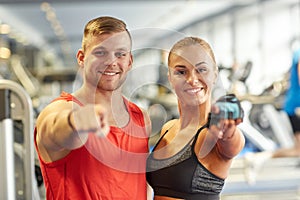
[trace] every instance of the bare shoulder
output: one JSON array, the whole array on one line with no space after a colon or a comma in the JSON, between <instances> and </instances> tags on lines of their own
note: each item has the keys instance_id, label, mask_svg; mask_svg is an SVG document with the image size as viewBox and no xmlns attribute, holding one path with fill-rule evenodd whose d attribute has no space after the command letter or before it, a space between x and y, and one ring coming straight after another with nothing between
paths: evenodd
<instances>
[{"instance_id":1,"label":"bare shoulder","mask_svg":"<svg viewBox=\"0 0 300 200\"><path fill-rule=\"evenodd\" d=\"M67 110L71 110L77 108L78 106L71 101L70 101L58 100L60 101L56 101L52 102L45 107L39 114L37 118L36 124L38 125L41 121L45 120L43 119L49 115L54 114Z\"/></svg>"},{"instance_id":2,"label":"bare shoulder","mask_svg":"<svg viewBox=\"0 0 300 200\"><path fill-rule=\"evenodd\" d=\"M69 150L64 149L59 145L55 143L52 139L52 131L53 125L57 119L56 120L56 116L65 116L65 114L79 106L71 101L59 100L50 103L41 111L37 118L36 123L36 138L35 138L40 156L47 162L51 162L59 159L65 156L69 153Z\"/></svg>"},{"instance_id":3,"label":"bare shoulder","mask_svg":"<svg viewBox=\"0 0 300 200\"><path fill-rule=\"evenodd\" d=\"M164 124L161 130L161 135L162 135L173 126L174 126L174 124L179 120L177 119L173 119L169 121Z\"/></svg>"}]
</instances>

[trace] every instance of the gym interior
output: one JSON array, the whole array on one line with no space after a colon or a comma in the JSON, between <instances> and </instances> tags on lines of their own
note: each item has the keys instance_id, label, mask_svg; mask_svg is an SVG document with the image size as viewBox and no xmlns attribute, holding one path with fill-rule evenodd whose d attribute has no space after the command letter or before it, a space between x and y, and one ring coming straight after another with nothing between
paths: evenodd
<instances>
[{"instance_id":1,"label":"gym interior","mask_svg":"<svg viewBox=\"0 0 300 200\"><path fill-rule=\"evenodd\" d=\"M123 88L126 97L148 111L152 122L152 131L150 139L150 150L158 138L162 126L166 121L178 117L177 99L168 82L167 73L167 55L172 43L182 36L194 35L204 38L212 45L219 69L218 86L213 94L217 96L227 93L235 93L240 98L245 114L243 123L239 125L246 139L245 147L233 161L229 176L221 195L221 200L258 200L262 199L283 200L300 200L300 158L294 157L273 158L265 161L255 175L255 181L247 172L249 167L245 161L245 154L258 152L271 151L282 148L288 148L294 145L293 133L291 125L283 108L284 96L289 85L289 73L293 58L293 53L300 48L300 0L194 0L160 1L114 0L110 1L100 0L79 1L75 0L51 0L47 1L21 0L0 0L0 173L1 177L0 190L0 200L45 200L45 188L34 144L33 133L36 119L42 109L63 91L72 93L81 83L81 73L76 62L76 52L81 46L81 37L84 24L91 18L101 15L109 15L121 18L128 24L133 40L133 67L127 78Z\"/></svg>"}]
</instances>

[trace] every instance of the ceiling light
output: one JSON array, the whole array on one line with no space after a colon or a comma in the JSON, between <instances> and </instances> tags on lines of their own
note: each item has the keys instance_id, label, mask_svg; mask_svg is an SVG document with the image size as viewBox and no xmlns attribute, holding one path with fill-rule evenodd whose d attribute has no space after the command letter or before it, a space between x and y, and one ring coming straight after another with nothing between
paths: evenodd
<instances>
[{"instance_id":1,"label":"ceiling light","mask_svg":"<svg viewBox=\"0 0 300 200\"><path fill-rule=\"evenodd\" d=\"M11 52L9 48L5 47L0 47L0 59L6 59L10 58Z\"/></svg>"},{"instance_id":2,"label":"ceiling light","mask_svg":"<svg viewBox=\"0 0 300 200\"><path fill-rule=\"evenodd\" d=\"M9 34L10 32L10 26L7 24L0 24L0 34Z\"/></svg>"}]
</instances>

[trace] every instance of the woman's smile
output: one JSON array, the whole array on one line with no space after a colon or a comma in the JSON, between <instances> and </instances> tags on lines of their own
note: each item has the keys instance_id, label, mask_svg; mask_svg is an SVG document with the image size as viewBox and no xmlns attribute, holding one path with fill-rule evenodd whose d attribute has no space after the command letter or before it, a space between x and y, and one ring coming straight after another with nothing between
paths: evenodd
<instances>
[{"instance_id":1,"label":"woman's smile","mask_svg":"<svg viewBox=\"0 0 300 200\"><path fill-rule=\"evenodd\" d=\"M195 87L193 88L185 89L185 92L192 95L197 95L201 92L205 90L204 89L203 87Z\"/></svg>"}]
</instances>

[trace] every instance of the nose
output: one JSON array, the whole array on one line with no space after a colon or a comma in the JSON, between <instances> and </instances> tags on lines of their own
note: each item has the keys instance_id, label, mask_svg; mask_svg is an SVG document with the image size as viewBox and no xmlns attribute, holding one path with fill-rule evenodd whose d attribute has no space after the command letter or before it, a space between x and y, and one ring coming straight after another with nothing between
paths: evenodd
<instances>
[{"instance_id":1,"label":"nose","mask_svg":"<svg viewBox=\"0 0 300 200\"><path fill-rule=\"evenodd\" d=\"M115 53L108 53L105 58L104 63L105 66L111 66L115 65L115 64L117 60L117 57L113 54Z\"/></svg>"},{"instance_id":2,"label":"nose","mask_svg":"<svg viewBox=\"0 0 300 200\"><path fill-rule=\"evenodd\" d=\"M195 70L192 70L190 74L189 72L189 76L187 78L187 83L189 83L191 85L195 85L199 83L199 78L196 73Z\"/></svg>"}]
</instances>

